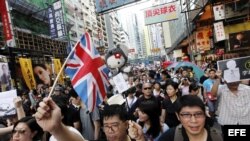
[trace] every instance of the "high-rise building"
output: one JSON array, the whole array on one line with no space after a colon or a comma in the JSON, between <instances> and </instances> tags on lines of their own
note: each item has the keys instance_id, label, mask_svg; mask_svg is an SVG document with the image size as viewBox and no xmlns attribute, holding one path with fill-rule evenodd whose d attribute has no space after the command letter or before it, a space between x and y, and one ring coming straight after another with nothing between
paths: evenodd
<instances>
[{"instance_id":1,"label":"high-rise building","mask_svg":"<svg viewBox=\"0 0 250 141\"><path fill-rule=\"evenodd\" d=\"M119 20L116 12L110 12L112 13L106 14L104 15L105 19L107 35L108 39L108 47L110 48L117 47L115 46L121 43L120 35L121 37L120 27L121 29L121 24Z\"/></svg>"},{"instance_id":2,"label":"high-rise building","mask_svg":"<svg viewBox=\"0 0 250 141\"><path fill-rule=\"evenodd\" d=\"M69 32L71 44L74 44L81 36L84 32L89 32L92 36L93 42L96 47L107 47L107 37L104 19L102 15L98 16L95 12L95 5L94 0L78 0L80 1L72 0L65 0L66 18L67 21L69 25Z\"/></svg>"},{"instance_id":3,"label":"high-rise building","mask_svg":"<svg viewBox=\"0 0 250 141\"><path fill-rule=\"evenodd\" d=\"M142 57L146 56L146 52L143 28L143 24L144 24L142 20L137 16L141 16L135 12L125 12L123 11L119 13L119 18L121 21L123 28L128 34L129 39L129 43L128 45L130 49L135 50L135 52L133 56L131 56L131 59L144 58Z\"/></svg>"}]
</instances>

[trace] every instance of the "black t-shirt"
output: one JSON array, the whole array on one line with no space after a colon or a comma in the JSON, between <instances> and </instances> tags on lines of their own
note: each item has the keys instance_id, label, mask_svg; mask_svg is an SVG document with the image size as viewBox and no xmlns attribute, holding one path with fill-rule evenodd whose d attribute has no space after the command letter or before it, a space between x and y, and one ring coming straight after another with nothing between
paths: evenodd
<instances>
[{"instance_id":1,"label":"black t-shirt","mask_svg":"<svg viewBox=\"0 0 250 141\"><path fill-rule=\"evenodd\" d=\"M161 135L158 141L174 141L175 131L176 127L172 127L174 128L171 128L165 132Z\"/></svg>"},{"instance_id":2,"label":"black t-shirt","mask_svg":"<svg viewBox=\"0 0 250 141\"><path fill-rule=\"evenodd\" d=\"M163 101L162 108L166 110L166 117L165 122L170 128L176 126L180 123L175 113L176 111L176 101L179 99L175 99L177 100L173 103L172 102L170 99L164 99Z\"/></svg>"},{"instance_id":3,"label":"black t-shirt","mask_svg":"<svg viewBox=\"0 0 250 141\"><path fill-rule=\"evenodd\" d=\"M75 127L74 126L73 122L74 123L79 121L80 123L80 108L76 108L74 105L70 104L67 110L66 119L66 124L69 126Z\"/></svg>"}]
</instances>

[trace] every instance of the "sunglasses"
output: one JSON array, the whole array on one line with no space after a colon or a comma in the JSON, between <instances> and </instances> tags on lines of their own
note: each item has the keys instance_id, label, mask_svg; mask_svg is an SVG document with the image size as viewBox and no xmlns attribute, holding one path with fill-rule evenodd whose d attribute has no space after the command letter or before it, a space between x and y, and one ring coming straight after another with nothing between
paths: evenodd
<instances>
[{"instance_id":1,"label":"sunglasses","mask_svg":"<svg viewBox=\"0 0 250 141\"><path fill-rule=\"evenodd\" d=\"M145 87L144 90L151 90L153 88L149 87Z\"/></svg>"}]
</instances>

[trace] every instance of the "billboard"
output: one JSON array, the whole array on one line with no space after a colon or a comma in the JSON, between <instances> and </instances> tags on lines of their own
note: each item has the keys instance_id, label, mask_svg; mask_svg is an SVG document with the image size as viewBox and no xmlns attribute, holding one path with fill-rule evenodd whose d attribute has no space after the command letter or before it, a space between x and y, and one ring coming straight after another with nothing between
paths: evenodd
<instances>
[{"instance_id":1,"label":"billboard","mask_svg":"<svg viewBox=\"0 0 250 141\"><path fill-rule=\"evenodd\" d=\"M95 0L96 6L96 12L101 13L105 12L109 10L117 8L128 4L140 1L141 0Z\"/></svg>"},{"instance_id":2,"label":"billboard","mask_svg":"<svg viewBox=\"0 0 250 141\"><path fill-rule=\"evenodd\" d=\"M243 32L231 33L229 35L229 40L230 46L230 50L239 50L243 48L247 48L250 47L250 31L241 31Z\"/></svg>"},{"instance_id":3,"label":"billboard","mask_svg":"<svg viewBox=\"0 0 250 141\"><path fill-rule=\"evenodd\" d=\"M145 10L144 12L144 16L145 22L146 25L153 24L166 21L173 20L178 18L177 16L178 10L177 6L177 2L172 2L174 3L168 3L161 5L153 7L150 8Z\"/></svg>"}]
</instances>

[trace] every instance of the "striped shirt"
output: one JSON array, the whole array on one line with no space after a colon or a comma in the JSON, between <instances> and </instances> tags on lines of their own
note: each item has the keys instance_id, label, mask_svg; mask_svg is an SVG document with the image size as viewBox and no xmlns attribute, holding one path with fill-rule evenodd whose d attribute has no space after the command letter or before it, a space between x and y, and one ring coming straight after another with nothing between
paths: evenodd
<instances>
[{"instance_id":1,"label":"striped shirt","mask_svg":"<svg viewBox=\"0 0 250 141\"><path fill-rule=\"evenodd\" d=\"M250 87L246 85L240 84L239 83L238 91L236 95L231 92L228 88L227 85L220 85L218 89L219 102L218 111L218 122L222 125L234 125L238 124L241 125L250 124Z\"/></svg>"}]
</instances>

